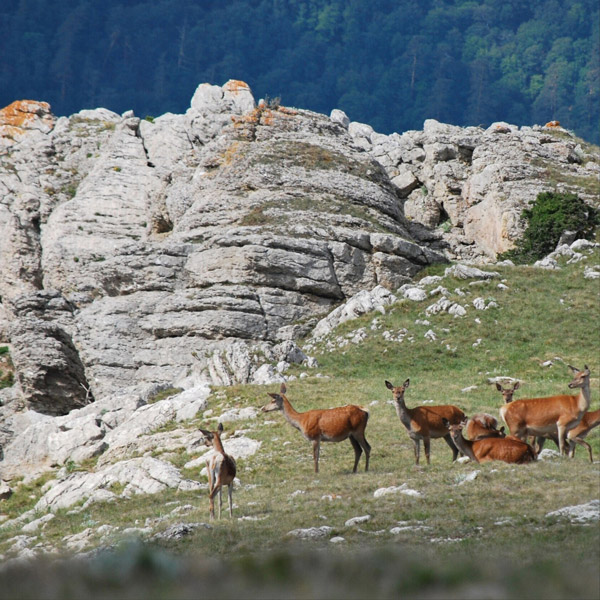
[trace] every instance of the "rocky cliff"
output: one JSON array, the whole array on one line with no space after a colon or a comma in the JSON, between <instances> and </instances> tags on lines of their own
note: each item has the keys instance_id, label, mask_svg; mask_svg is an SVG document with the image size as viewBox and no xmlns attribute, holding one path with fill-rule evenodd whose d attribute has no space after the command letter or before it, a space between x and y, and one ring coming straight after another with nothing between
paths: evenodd
<instances>
[{"instance_id":1,"label":"rocky cliff","mask_svg":"<svg viewBox=\"0 0 600 600\"><path fill-rule=\"evenodd\" d=\"M311 331L318 319L355 293L381 286L394 291L431 263L457 258L491 262L497 253L510 247L523 230L519 217L523 207L545 188L573 190L593 202L600 171L597 152L563 130L550 127L519 128L497 123L487 129L454 127L427 120L423 130L385 136L360 123L351 123L341 110L328 116L255 100L245 82L230 81L222 87L200 84L186 113L142 120L130 112L119 115L104 109L85 110L69 117L54 118L47 103L17 102L0 112L0 342L9 343L18 385L1 393L4 444L28 426L30 417L14 420L25 408L54 417L125 391L175 386L188 390L200 385L273 381L274 374L260 365L309 360L292 341Z\"/></svg>"}]
</instances>

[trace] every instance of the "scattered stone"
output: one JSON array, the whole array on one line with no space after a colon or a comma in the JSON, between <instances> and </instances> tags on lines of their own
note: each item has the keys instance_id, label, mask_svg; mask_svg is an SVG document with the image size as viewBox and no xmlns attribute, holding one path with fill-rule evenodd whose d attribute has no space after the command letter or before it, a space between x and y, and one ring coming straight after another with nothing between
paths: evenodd
<instances>
[{"instance_id":1,"label":"scattered stone","mask_svg":"<svg viewBox=\"0 0 600 600\"><path fill-rule=\"evenodd\" d=\"M355 526L359 524L365 523L371 520L372 516L370 515L365 515L363 516L355 517L347 520L345 523L345 527L351 527Z\"/></svg>"},{"instance_id":2,"label":"scattered stone","mask_svg":"<svg viewBox=\"0 0 600 600\"><path fill-rule=\"evenodd\" d=\"M484 271L475 267L469 266L462 264L456 264L451 267L448 267L445 271L445 277L452 276L461 279L483 279L485 280L500 277L499 272L494 272Z\"/></svg>"},{"instance_id":3,"label":"scattered stone","mask_svg":"<svg viewBox=\"0 0 600 600\"><path fill-rule=\"evenodd\" d=\"M402 494L410 496L420 497L424 494L416 490L409 488L406 483L405 483L400 486L393 486L385 488L380 488L374 492L374 497L379 498L387 495L396 494Z\"/></svg>"},{"instance_id":4,"label":"scattered stone","mask_svg":"<svg viewBox=\"0 0 600 600\"><path fill-rule=\"evenodd\" d=\"M569 519L572 523L579 524L585 524L600 520L600 500L596 499L588 503L579 505L566 507L547 513L545 517L563 517Z\"/></svg>"},{"instance_id":5,"label":"scattered stone","mask_svg":"<svg viewBox=\"0 0 600 600\"><path fill-rule=\"evenodd\" d=\"M474 481L479 475L481 471L477 470L467 474L460 474L456 476L457 484L455 485L462 485L466 483Z\"/></svg>"},{"instance_id":6,"label":"scattered stone","mask_svg":"<svg viewBox=\"0 0 600 600\"><path fill-rule=\"evenodd\" d=\"M540 461L551 460L559 459L560 455L558 451L548 448L544 448L538 455L537 459Z\"/></svg>"},{"instance_id":7,"label":"scattered stone","mask_svg":"<svg viewBox=\"0 0 600 600\"><path fill-rule=\"evenodd\" d=\"M339 536L335 536L328 540L332 543L336 544L343 543L346 541L344 537Z\"/></svg>"},{"instance_id":8,"label":"scattered stone","mask_svg":"<svg viewBox=\"0 0 600 600\"><path fill-rule=\"evenodd\" d=\"M287 533L288 536L295 537L302 539L320 539L329 536L333 530L333 528L329 526L320 526L322 527L317 527L298 529L293 530Z\"/></svg>"}]
</instances>

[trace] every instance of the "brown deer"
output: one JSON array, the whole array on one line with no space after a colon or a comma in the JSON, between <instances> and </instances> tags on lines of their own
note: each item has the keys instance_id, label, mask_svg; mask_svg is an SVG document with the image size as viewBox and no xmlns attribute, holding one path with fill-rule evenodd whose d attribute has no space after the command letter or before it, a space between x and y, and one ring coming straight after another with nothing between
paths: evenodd
<instances>
[{"instance_id":1,"label":"brown deer","mask_svg":"<svg viewBox=\"0 0 600 600\"><path fill-rule=\"evenodd\" d=\"M504 437L488 437L473 441L465 439L462 433L463 429L466 425L466 420L457 424L453 424L444 418L444 423L458 449L472 460L479 463L495 460L500 460L508 463L523 464L536 460L536 455L534 450L529 444L512 436Z\"/></svg>"},{"instance_id":2,"label":"brown deer","mask_svg":"<svg viewBox=\"0 0 600 600\"><path fill-rule=\"evenodd\" d=\"M484 413L478 413L469 418L465 427L466 438L471 441L475 441L486 438L491 437L501 438L505 437L504 427L497 428L498 423L496 418L491 415Z\"/></svg>"},{"instance_id":3,"label":"brown deer","mask_svg":"<svg viewBox=\"0 0 600 600\"><path fill-rule=\"evenodd\" d=\"M411 409L407 408L404 399L405 390L409 387L410 380L406 379L402 386L395 387L390 381L385 381L386 387L392 391L397 414L402 424L406 427L409 436L413 442L416 464L419 465L420 453L420 442L423 441L427 463L430 464L430 439L443 438L452 450L454 462L457 458L459 451L453 442L449 433L442 420L446 419L453 424L461 422L466 416L460 409L453 405L419 406Z\"/></svg>"},{"instance_id":4,"label":"brown deer","mask_svg":"<svg viewBox=\"0 0 600 600\"><path fill-rule=\"evenodd\" d=\"M536 451L536 454L539 454L543 448L546 438L553 439L558 447L558 436L549 433L547 436L530 436L529 441ZM505 404L508 404L512 402L514 398L514 393L520 386L520 382L517 381L512 388L508 387L504 388L500 383L496 382L496 389L502 394Z\"/></svg>"},{"instance_id":5,"label":"brown deer","mask_svg":"<svg viewBox=\"0 0 600 600\"><path fill-rule=\"evenodd\" d=\"M219 505L218 509L219 519L221 518L222 500L222 487L228 485L228 500L230 517L233 517L233 506L232 499L233 483L236 473L236 464L234 459L229 455L225 453L220 435L223 431L223 426L220 422L216 431L200 430L204 437L205 445L214 449L215 453L207 462L207 466L209 482L209 502L210 518L214 520L214 498L219 493Z\"/></svg>"},{"instance_id":6,"label":"brown deer","mask_svg":"<svg viewBox=\"0 0 600 600\"><path fill-rule=\"evenodd\" d=\"M574 377L567 387L571 389L580 389L579 395L574 396L565 394L545 397L517 400L504 405L500 409L500 415L509 428L511 434L524 441L528 435L539 437L546 437L557 436L560 454L565 454L566 434L579 424L584 414L588 411L590 404L590 372L587 364L582 371L569 365L570 369L574 372Z\"/></svg>"},{"instance_id":7,"label":"brown deer","mask_svg":"<svg viewBox=\"0 0 600 600\"><path fill-rule=\"evenodd\" d=\"M591 430L600 425L600 409L598 410L586 412L577 426L567 432L567 441L569 445L568 456L573 457L574 455L576 444L579 444L587 448L591 462L593 462L592 450L590 444L583 440Z\"/></svg>"},{"instance_id":8,"label":"brown deer","mask_svg":"<svg viewBox=\"0 0 600 600\"><path fill-rule=\"evenodd\" d=\"M366 457L365 471L368 471L371 447L364 436L369 416L367 411L355 405L348 405L336 408L311 410L304 412L297 412L293 407L285 395L286 387L283 383L279 394L267 393L273 400L262 408L263 413L282 409L285 419L303 434L305 438L312 442L315 474L319 470L318 466L321 442L340 442L349 438L354 450L355 458L353 473L356 473L358 465L363 449Z\"/></svg>"}]
</instances>

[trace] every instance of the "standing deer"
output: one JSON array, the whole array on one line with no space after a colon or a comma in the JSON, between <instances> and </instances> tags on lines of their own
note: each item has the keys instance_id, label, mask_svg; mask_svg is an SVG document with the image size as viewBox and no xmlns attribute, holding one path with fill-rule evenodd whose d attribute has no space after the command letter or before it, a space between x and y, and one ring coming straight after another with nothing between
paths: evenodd
<instances>
[{"instance_id":1,"label":"standing deer","mask_svg":"<svg viewBox=\"0 0 600 600\"><path fill-rule=\"evenodd\" d=\"M205 445L214 449L215 453L207 462L207 466L209 481L209 502L210 518L214 520L214 499L217 493L219 494L219 519L221 518L222 500L222 486L228 485L228 500L230 517L233 516L232 510L233 506L232 499L233 483L236 473L236 464L234 459L229 455L225 453L220 436L223 431L223 426L220 422L216 431L200 430L204 437Z\"/></svg>"},{"instance_id":2,"label":"standing deer","mask_svg":"<svg viewBox=\"0 0 600 600\"><path fill-rule=\"evenodd\" d=\"M577 426L567 432L567 440L569 445L568 454L570 457L574 457L575 448L577 443L587 448L591 462L593 462L592 450L591 447L584 439L591 430L599 425L600 425L600 409L597 410L586 412Z\"/></svg>"},{"instance_id":3,"label":"standing deer","mask_svg":"<svg viewBox=\"0 0 600 600\"><path fill-rule=\"evenodd\" d=\"M466 421L456 424L452 424L448 420L443 419L445 425L458 449L475 462L485 462L495 460L500 460L508 463L521 464L527 463L536 460L536 455L534 450L529 444L512 436L504 437L488 437L473 441L465 439L463 436L462 431L466 424Z\"/></svg>"},{"instance_id":4,"label":"standing deer","mask_svg":"<svg viewBox=\"0 0 600 600\"><path fill-rule=\"evenodd\" d=\"M406 407L404 399L405 390L409 387L410 380L406 379L402 386L395 387L390 381L385 381L386 387L392 391L396 410L400 420L407 430L409 436L413 442L416 464L419 465L420 453L420 442L423 441L427 463L430 464L430 439L443 438L452 450L454 462L459 452L443 422L444 418L453 424L461 422L465 417L464 413L454 405L420 406L410 409Z\"/></svg>"},{"instance_id":5,"label":"standing deer","mask_svg":"<svg viewBox=\"0 0 600 600\"><path fill-rule=\"evenodd\" d=\"M490 437L502 438L505 437L504 428L505 427L497 428L498 423L496 418L491 415L484 413L478 413L469 418L465 427L466 436L470 441L474 441Z\"/></svg>"},{"instance_id":6,"label":"standing deer","mask_svg":"<svg viewBox=\"0 0 600 600\"><path fill-rule=\"evenodd\" d=\"M355 458L353 473L356 473L358 465L363 449L366 457L365 471L368 471L371 447L365 437L365 429L367 425L369 414L366 410L354 405L348 405L336 408L311 410L304 412L297 412L293 407L285 395L286 387L283 383L279 394L267 393L273 400L262 408L263 412L282 410L286 419L292 426L301 431L305 438L312 442L315 474L319 472L318 466L321 442L340 442L349 438L354 450Z\"/></svg>"},{"instance_id":7,"label":"standing deer","mask_svg":"<svg viewBox=\"0 0 600 600\"><path fill-rule=\"evenodd\" d=\"M567 387L571 389L580 389L579 394L575 396L563 394L555 396L517 400L505 405L500 408L500 414L512 434L524 441L528 435L539 437L557 436L560 454L565 454L566 434L580 423L581 419L590 406L590 372L587 364L582 371L569 365L570 369L574 372L574 377Z\"/></svg>"}]
</instances>

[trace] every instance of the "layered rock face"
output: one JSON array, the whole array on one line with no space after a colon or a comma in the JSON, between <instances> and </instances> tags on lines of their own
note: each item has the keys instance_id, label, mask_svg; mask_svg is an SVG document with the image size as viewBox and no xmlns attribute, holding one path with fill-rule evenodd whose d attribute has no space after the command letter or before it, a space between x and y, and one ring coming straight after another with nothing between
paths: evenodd
<instances>
[{"instance_id":1,"label":"layered rock face","mask_svg":"<svg viewBox=\"0 0 600 600\"><path fill-rule=\"evenodd\" d=\"M522 211L543 191L574 192L584 200L597 205L600 191L600 157L597 149L582 142L553 122L544 126L518 127L504 123L495 123L486 129L475 127L462 128L427 119L422 130L387 136L376 133L367 124L349 123L349 131L356 143L369 152L386 170L404 203L405 214L411 223L423 225L429 229L443 226L438 231L448 245L447 251L450 258L492 260L500 253L512 248L523 232Z\"/></svg>"},{"instance_id":2,"label":"layered rock face","mask_svg":"<svg viewBox=\"0 0 600 600\"><path fill-rule=\"evenodd\" d=\"M256 104L247 84L231 81L222 87L203 84L197 90L185 115L166 114L152 121L99 109L57 119L52 130L32 129L0 157L0 338L11 343L20 393L32 409L56 416L130 386L167 383L188 388L202 380L220 384L252 381L257 363L286 356L285 343L310 329L310 325L347 297L378 285L397 289L424 266L444 258L413 240L396 191L383 167L355 143L344 125L321 114Z\"/></svg>"}]
</instances>

